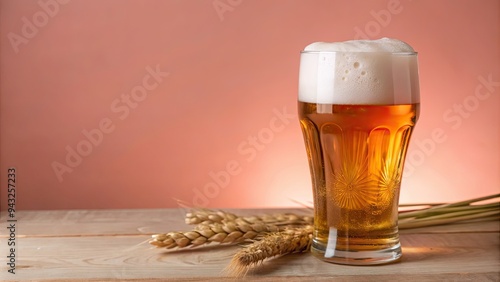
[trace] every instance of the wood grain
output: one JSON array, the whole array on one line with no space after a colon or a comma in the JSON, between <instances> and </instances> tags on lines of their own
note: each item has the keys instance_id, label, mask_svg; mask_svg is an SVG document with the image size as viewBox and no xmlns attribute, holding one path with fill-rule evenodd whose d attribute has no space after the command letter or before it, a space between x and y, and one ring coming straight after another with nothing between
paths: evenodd
<instances>
[{"instance_id":1,"label":"wood grain","mask_svg":"<svg viewBox=\"0 0 500 282\"><path fill-rule=\"evenodd\" d=\"M9 274L4 263L0 264L0 281L40 280L47 281L104 281L108 280L135 281L229 281L234 279L221 277L221 273L239 246L226 246L214 245L206 248L177 251L168 251L151 247L146 242L152 233L191 229L183 221L184 211L177 209L161 210L42 211L19 211L17 229L18 243L16 275ZM324 281L332 279L363 281L392 280L429 281L443 280L466 281L500 281L500 223L495 221L481 223L461 224L405 230L401 234L404 255L400 263L380 266L343 266L322 262L307 253L290 255L269 261L251 273L244 281ZM305 212L301 210L235 210L241 214L257 214L288 211ZM0 257L7 253L5 228L1 227ZM0 220L5 224L5 217Z\"/></svg>"}]
</instances>

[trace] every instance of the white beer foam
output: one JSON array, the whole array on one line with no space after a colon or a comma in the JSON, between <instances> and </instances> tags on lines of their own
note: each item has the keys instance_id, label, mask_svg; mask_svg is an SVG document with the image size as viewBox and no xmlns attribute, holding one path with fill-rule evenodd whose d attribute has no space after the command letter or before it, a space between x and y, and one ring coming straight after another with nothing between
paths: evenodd
<instances>
[{"instance_id":1,"label":"white beer foam","mask_svg":"<svg viewBox=\"0 0 500 282\"><path fill-rule=\"evenodd\" d=\"M299 101L313 103L336 104L369 104L384 105L419 103L418 70L417 60L414 49L409 45L399 40L386 38L376 40L357 40L331 43L317 42L308 45L301 54L299 81Z\"/></svg>"}]
</instances>

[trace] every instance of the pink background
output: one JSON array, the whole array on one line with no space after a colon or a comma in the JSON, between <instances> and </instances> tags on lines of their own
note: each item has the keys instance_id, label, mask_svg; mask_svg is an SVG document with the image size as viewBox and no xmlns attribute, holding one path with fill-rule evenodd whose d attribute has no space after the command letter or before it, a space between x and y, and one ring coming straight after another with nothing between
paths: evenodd
<instances>
[{"instance_id":1,"label":"pink background","mask_svg":"<svg viewBox=\"0 0 500 282\"><path fill-rule=\"evenodd\" d=\"M422 111L412 142L401 194L401 203L453 201L500 192L499 112L500 100L499 43L500 5L498 0L421 0L335 1L201 0L197 1L49 0L0 0L0 66L1 104L0 108L1 206L6 207L7 167L17 168L17 208L22 209L164 208L180 205L216 207L285 207L311 202L311 187L306 156L296 113L299 51L310 42L350 40L363 34L371 38L394 37L410 43L419 53ZM67 147L87 153L70 167L66 161ZM91 144L81 131L97 132L102 121L107 132ZM60 182L51 164L55 162L68 166ZM149 77L147 67L169 74L156 80ZM141 101L125 103L119 97L139 93ZM219 175L215 182L210 173Z\"/></svg>"}]
</instances>

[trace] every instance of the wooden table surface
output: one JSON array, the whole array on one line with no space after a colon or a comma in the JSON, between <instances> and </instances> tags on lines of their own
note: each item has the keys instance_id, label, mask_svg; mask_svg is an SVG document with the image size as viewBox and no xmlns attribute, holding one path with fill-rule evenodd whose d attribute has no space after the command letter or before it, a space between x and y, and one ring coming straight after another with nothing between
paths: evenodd
<instances>
[{"instance_id":1,"label":"wooden table surface","mask_svg":"<svg viewBox=\"0 0 500 282\"><path fill-rule=\"evenodd\" d=\"M58 211L18 211L16 215L16 274L8 273L9 266L4 262L9 250L7 244L9 234L6 213L1 215L0 250L0 281L67 281L71 280L86 281L166 281L231 281L235 279L222 277L221 272L227 265L239 246L226 246L216 245L203 249L193 249L185 251L168 251L151 247L147 242L152 234L173 231L187 231L193 227L184 224L185 209L161 209L155 210L80 210ZM334 278L345 281L500 281L500 221L492 221L480 223L456 224L443 226L404 230L400 231L404 257L399 263L377 266L344 266L322 262L308 253L288 255L265 263L246 277L245 281L325 281ZM306 213L300 209L282 210L229 210L244 215L283 212Z\"/></svg>"}]
</instances>

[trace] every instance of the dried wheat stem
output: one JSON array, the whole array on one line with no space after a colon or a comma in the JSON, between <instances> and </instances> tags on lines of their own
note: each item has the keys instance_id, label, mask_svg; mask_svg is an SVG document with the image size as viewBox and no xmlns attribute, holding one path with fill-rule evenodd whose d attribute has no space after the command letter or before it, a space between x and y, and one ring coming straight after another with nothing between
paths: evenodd
<instances>
[{"instance_id":1,"label":"dried wheat stem","mask_svg":"<svg viewBox=\"0 0 500 282\"><path fill-rule=\"evenodd\" d=\"M223 224L216 223L199 226L195 230L184 232L171 232L164 234L157 234L152 236L152 240L148 243L157 247L170 249L174 248L195 247L208 244L212 242L216 242L226 244L237 243L252 239L256 239L270 232L279 232L279 227L262 223L246 224L236 224L233 222Z\"/></svg>"},{"instance_id":2,"label":"dried wheat stem","mask_svg":"<svg viewBox=\"0 0 500 282\"><path fill-rule=\"evenodd\" d=\"M474 213L466 212L460 213L456 213L451 217L445 214L442 215L425 217L420 219L413 219L403 220L398 223L399 229L406 229L424 227L454 223L461 222L466 222L470 220L476 220L485 219L489 220L494 219L498 219L500 216L500 211L496 210L491 211L482 211Z\"/></svg>"},{"instance_id":3,"label":"dried wheat stem","mask_svg":"<svg viewBox=\"0 0 500 282\"><path fill-rule=\"evenodd\" d=\"M303 252L309 250L312 240L313 227L310 225L294 229L289 229L279 232L270 233L264 237L259 241L252 244L237 252L234 256L231 262L225 271L229 275L239 277L245 276L248 271L253 267L262 262L266 259L281 255L299 252Z\"/></svg>"}]
</instances>

